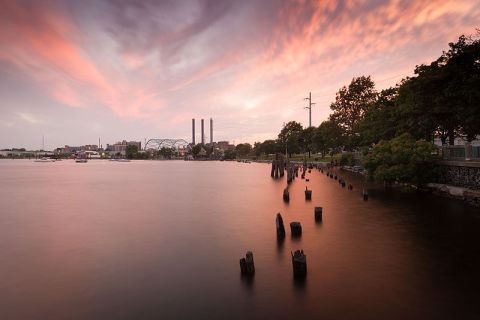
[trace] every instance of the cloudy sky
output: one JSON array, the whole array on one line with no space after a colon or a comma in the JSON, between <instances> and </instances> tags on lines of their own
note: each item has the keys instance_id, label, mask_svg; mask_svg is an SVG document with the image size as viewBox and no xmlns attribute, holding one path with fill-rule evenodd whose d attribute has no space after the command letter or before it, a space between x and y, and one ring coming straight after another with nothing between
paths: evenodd
<instances>
[{"instance_id":1,"label":"cloudy sky","mask_svg":"<svg viewBox=\"0 0 480 320\"><path fill-rule=\"evenodd\" d=\"M435 58L462 34L474 34L480 20L480 0L420 0L272 1L226 0L160 1L156 0L134 1L39 1L0 0L0 148L21 147L39 149L44 134L48 149L65 145L96 144L101 137L103 145L122 139L142 141L146 138L191 138L191 118L214 118L214 139L241 142L251 142L275 137L284 122L294 120L308 125L308 115L303 98L311 91L314 99L313 124L317 125L328 117L335 92L355 76L371 75L380 89L394 84L404 77L412 74L415 65L428 62Z\"/></svg>"}]
</instances>

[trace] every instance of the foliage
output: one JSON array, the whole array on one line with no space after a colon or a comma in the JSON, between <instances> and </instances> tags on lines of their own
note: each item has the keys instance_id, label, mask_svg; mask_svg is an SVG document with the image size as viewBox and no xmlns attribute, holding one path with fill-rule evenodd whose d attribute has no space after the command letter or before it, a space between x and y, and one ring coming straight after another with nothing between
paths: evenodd
<instances>
[{"instance_id":1,"label":"foliage","mask_svg":"<svg viewBox=\"0 0 480 320\"><path fill-rule=\"evenodd\" d=\"M249 155L252 150L252 148L251 144L247 143L241 143L243 144L238 144L235 148L235 150L238 156L245 156Z\"/></svg>"},{"instance_id":2,"label":"foliage","mask_svg":"<svg viewBox=\"0 0 480 320\"><path fill-rule=\"evenodd\" d=\"M302 130L299 136L299 143L300 147L302 150L302 152L308 152L309 154L309 158L311 155L311 151L315 150L314 139L316 128L314 127L309 127Z\"/></svg>"},{"instance_id":3,"label":"foliage","mask_svg":"<svg viewBox=\"0 0 480 320\"><path fill-rule=\"evenodd\" d=\"M236 159L237 154L235 149L228 149L230 150L225 150L224 157L225 160L229 160Z\"/></svg>"},{"instance_id":4,"label":"foliage","mask_svg":"<svg viewBox=\"0 0 480 320\"><path fill-rule=\"evenodd\" d=\"M359 146L371 146L383 139L389 140L395 137L397 129L398 117L395 103L398 96L398 87L394 88L390 88L383 90L378 94L377 99L369 108L365 113L363 118L358 122L358 130L360 138Z\"/></svg>"},{"instance_id":5,"label":"foliage","mask_svg":"<svg viewBox=\"0 0 480 320\"><path fill-rule=\"evenodd\" d=\"M252 151L257 157L263 154L267 155L269 154L273 154L280 151L281 153L281 148L276 140L265 140L263 143L259 142L255 142L254 146Z\"/></svg>"},{"instance_id":6,"label":"foliage","mask_svg":"<svg viewBox=\"0 0 480 320\"><path fill-rule=\"evenodd\" d=\"M472 140L480 131L480 124L477 117L480 112L480 40L461 36L456 43L449 43L450 49L442 54L439 58L428 65L417 66L415 70L416 77L408 78L403 81L399 88L398 104L401 117L401 131L410 132L416 137L431 140L435 134L441 138L443 145L448 141L452 145L456 137L463 133L468 140Z\"/></svg>"},{"instance_id":7,"label":"foliage","mask_svg":"<svg viewBox=\"0 0 480 320\"><path fill-rule=\"evenodd\" d=\"M355 161L354 154L350 152L348 152L342 154L340 160L340 165L345 166L351 166L355 165Z\"/></svg>"},{"instance_id":8,"label":"foliage","mask_svg":"<svg viewBox=\"0 0 480 320\"><path fill-rule=\"evenodd\" d=\"M284 126L278 136L279 144L283 147L287 146L287 150L290 156L294 153L298 153L302 151L302 146L300 143L301 134L303 130L303 128L301 124L295 121L290 121Z\"/></svg>"},{"instance_id":9,"label":"foliage","mask_svg":"<svg viewBox=\"0 0 480 320\"><path fill-rule=\"evenodd\" d=\"M138 151L138 147L135 145L127 145L126 148L125 152L126 154L126 158L130 159L134 159L137 158Z\"/></svg>"},{"instance_id":10,"label":"foliage","mask_svg":"<svg viewBox=\"0 0 480 320\"><path fill-rule=\"evenodd\" d=\"M171 148L163 147L157 152L158 155L164 158L169 159L174 155L175 149Z\"/></svg>"},{"instance_id":11,"label":"foliage","mask_svg":"<svg viewBox=\"0 0 480 320\"><path fill-rule=\"evenodd\" d=\"M358 141L358 125L364 115L370 107L376 100L377 96L374 83L369 76L362 76L357 78L353 78L348 87L344 86L337 92L335 100L330 106L333 112L329 119L334 121L344 130L346 138L346 142L348 148L353 148Z\"/></svg>"},{"instance_id":12,"label":"foliage","mask_svg":"<svg viewBox=\"0 0 480 320\"><path fill-rule=\"evenodd\" d=\"M411 182L416 184L420 184L431 180L435 175L435 167L432 163L436 147L431 143L424 140L415 140L412 135L405 133L389 141L382 140L374 147L372 152L365 159L364 164L370 175L374 180L390 183L395 182Z\"/></svg>"},{"instance_id":13,"label":"foliage","mask_svg":"<svg viewBox=\"0 0 480 320\"><path fill-rule=\"evenodd\" d=\"M323 158L329 152L333 154L339 152L343 145L343 131L337 123L331 120L323 121L318 128L316 128L313 138L313 143L316 150L321 152Z\"/></svg>"},{"instance_id":14,"label":"foliage","mask_svg":"<svg viewBox=\"0 0 480 320\"><path fill-rule=\"evenodd\" d=\"M192 148L192 153L194 157L198 156L203 146L200 142L199 144L194 145Z\"/></svg>"}]
</instances>

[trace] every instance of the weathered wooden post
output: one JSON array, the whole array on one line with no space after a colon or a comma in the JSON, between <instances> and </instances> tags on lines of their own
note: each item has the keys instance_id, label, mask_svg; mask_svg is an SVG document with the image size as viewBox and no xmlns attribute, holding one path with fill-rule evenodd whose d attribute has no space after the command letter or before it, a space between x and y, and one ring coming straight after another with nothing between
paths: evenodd
<instances>
[{"instance_id":1,"label":"weathered wooden post","mask_svg":"<svg viewBox=\"0 0 480 320\"><path fill-rule=\"evenodd\" d=\"M300 222L292 222L290 223L291 235L292 237L296 237L301 236L302 232L302 228Z\"/></svg>"},{"instance_id":2,"label":"weathered wooden post","mask_svg":"<svg viewBox=\"0 0 480 320\"><path fill-rule=\"evenodd\" d=\"M280 213L277 213L276 220L276 226L277 238L281 238L285 237L285 230L284 226L283 219Z\"/></svg>"},{"instance_id":3,"label":"weathered wooden post","mask_svg":"<svg viewBox=\"0 0 480 320\"><path fill-rule=\"evenodd\" d=\"M363 196L363 200L365 201L368 201L368 191L365 189L364 188L362 192Z\"/></svg>"},{"instance_id":4,"label":"weathered wooden post","mask_svg":"<svg viewBox=\"0 0 480 320\"><path fill-rule=\"evenodd\" d=\"M253 258L253 254L251 251L247 251L246 256L245 258L241 258L240 261L241 274L244 275L253 276L255 272L254 262Z\"/></svg>"},{"instance_id":5,"label":"weathered wooden post","mask_svg":"<svg viewBox=\"0 0 480 320\"><path fill-rule=\"evenodd\" d=\"M306 187L305 192L305 200L311 200L312 196L312 190L309 190L308 187Z\"/></svg>"},{"instance_id":6,"label":"weathered wooden post","mask_svg":"<svg viewBox=\"0 0 480 320\"><path fill-rule=\"evenodd\" d=\"M286 187L283 192L283 199L285 202L289 202L289 194L288 187Z\"/></svg>"},{"instance_id":7,"label":"weathered wooden post","mask_svg":"<svg viewBox=\"0 0 480 320\"><path fill-rule=\"evenodd\" d=\"M302 278L306 277L307 271L307 267L306 256L303 251L304 250L297 250L293 253L291 253L292 257L292 262L294 277L297 278Z\"/></svg>"},{"instance_id":8,"label":"weathered wooden post","mask_svg":"<svg viewBox=\"0 0 480 320\"><path fill-rule=\"evenodd\" d=\"M314 213L315 221L318 222L322 221L322 216L323 208L321 207L315 207L314 209Z\"/></svg>"}]
</instances>

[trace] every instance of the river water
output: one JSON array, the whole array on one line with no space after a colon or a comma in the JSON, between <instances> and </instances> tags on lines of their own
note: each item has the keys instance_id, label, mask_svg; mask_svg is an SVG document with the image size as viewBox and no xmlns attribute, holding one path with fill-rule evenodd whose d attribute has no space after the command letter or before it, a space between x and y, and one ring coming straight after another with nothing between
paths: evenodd
<instances>
[{"instance_id":1,"label":"river water","mask_svg":"<svg viewBox=\"0 0 480 320\"><path fill-rule=\"evenodd\" d=\"M272 180L269 165L228 162L138 161L119 163L99 160L81 164L69 160L53 163L37 163L26 160L1 160L0 168L0 319L293 319L480 319L480 212L458 201L396 190L371 189L369 202L361 199L362 178L345 172L339 172L354 188L353 192L341 188L337 182L314 170L306 176L310 181L296 179L290 187L290 204L281 201L286 179ZM290 255L295 249L303 249L307 255L308 273L306 281L294 281ZM256 272L252 280L240 276L239 260L247 250L253 250ZM288 234L283 242L276 242L275 215L281 211ZM292 221L301 221L304 233L300 239L291 239L288 224ZM313 213L315 206L323 206L323 222L316 225ZM313 191L312 201L305 202L303 192L307 184Z\"/></svg>"}]
</instances>

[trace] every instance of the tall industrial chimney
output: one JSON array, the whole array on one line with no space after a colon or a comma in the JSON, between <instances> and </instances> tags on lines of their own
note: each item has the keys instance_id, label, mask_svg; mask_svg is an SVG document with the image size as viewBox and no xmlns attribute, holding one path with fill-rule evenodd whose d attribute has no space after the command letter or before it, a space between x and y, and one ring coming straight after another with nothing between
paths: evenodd
<instances>
[{"instance_id":1,"label":"tall industrial chimney","mask_svg":"<svg viewBox=\"0 0 480 320\"><path fill-rule=\"evenodd\" d=\"M201 119L201 143L204 144L205 142L204 127L204 119Z\"/></svg>"},{"instance_id":2,"label":"tall industrial chimney","mask_svg":"<svg viewBox=\"0 0 480 320\"><path fill-rule=\"evenodd\" d=\"M214 119L210 118L210 144L213 145L213 120Z\"/></svg>"},{"instance_id":3,"label":"tall industrial chimney","mask_svg":"<svg viewBox=\"0 0 480 320\"><path fill-rule=\"evenodd\" d=\"M193 117L192 122L192 144L195 145L195 120Z\"/></svg>"}]
</instances>

